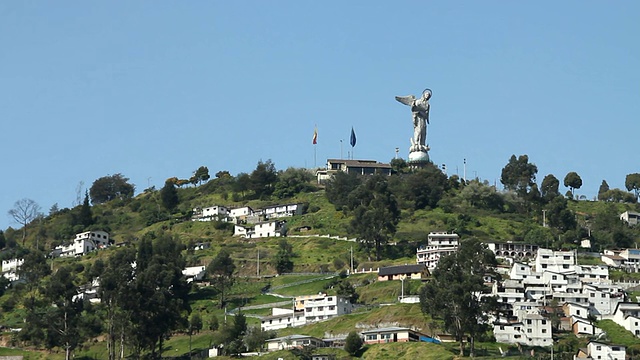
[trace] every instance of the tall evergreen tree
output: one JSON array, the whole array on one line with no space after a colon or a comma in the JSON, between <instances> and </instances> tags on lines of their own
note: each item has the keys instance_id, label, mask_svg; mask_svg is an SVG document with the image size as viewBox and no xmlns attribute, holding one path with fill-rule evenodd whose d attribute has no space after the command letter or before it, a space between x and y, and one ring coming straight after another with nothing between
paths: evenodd
<instances>
[{"instance_id":1,"label":"tall evergreen tree","mask_svg":"<svg viewBox=\"0 0 640 360\"><path fill-rule=\"evenodd\" d=\"M169 181L166 181L163 187L160 191L161 202L166 209L173 212L179 203L179 199L177 191L173 182Z\"/></svg>"},{"instance_id":2,"label":"tall evergreen tree","mask_svg":"<svg viewBox=\"0 0 640 360\"><path fill-rule=\"evenodd\" d=\"M220 309L224 308L226 290L234 283L234 279L233 275L236 267L232 259L227 251L223 249L218 254L210 263L206 270L207 274L220 296L219 305Z\"/></svg>"},{"instance_id":3,"label":"tall evergreen tree","mask_svg":"<svg viewBox=\"0 0 640 360\"><path fill-rule=\"evenodd\" d=\"M78 217L78 221L82 226L86 228L93 225L94 221L92 212L91 207L89 201L89 196L87 191L85 194L84 200L80 208L80 211Z\"/></svg>"},{"instance_id":4,"label":"tall evergreen tree","mask_svg":"<svg viewBox=\"0 0 640 360\"><path fill-rule=\"evenodd\" d=\"M598 200L602 201L606 201L606 193L611 189L606 181L607 180L602 180L602 182L599 188L598 193Z\"/></svg>"}]
</instances>

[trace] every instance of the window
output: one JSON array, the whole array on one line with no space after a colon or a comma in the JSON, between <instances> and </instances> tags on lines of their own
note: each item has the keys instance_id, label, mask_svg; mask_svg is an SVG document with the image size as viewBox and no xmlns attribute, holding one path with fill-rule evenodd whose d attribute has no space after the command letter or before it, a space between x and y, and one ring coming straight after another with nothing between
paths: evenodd
<instances>
[{"instance_id":1,"label":"window","mask_svg":"<svg viewBox=\"0 0 640 360\"><path fill-rule=\"evenodd\" d=\"M553 275L552 278L552 280L557 280L557 275Z\"/></svg>"},{"instance_id":2,"label":"window","mask_svg":"<svg viewBox=\"0 0 640 360\"><path fill-rule=\"evenodd\" d=\"M564 258L562 259L566 260L570 260L570 256L566 255L562 257Z\"/></svg>"},{"instance_id":3,"label":"window","mask_svg":"<svg viewBox=\"0 0 640 360\"><path fill-rule=\"evenodd\" d=\"M568 264L564 264L563 267L563 269L569 269L569 265Z\"/></svg>"},{"instance_id":4,"label":"window","mask_svg":"<svg viewBox=\"0 0 640 360\"><path fill-rule=\"evenodd\" d=\"M546 325L547 321L546 320L542 320L542 324L545 325Z\"/></svg>"},{"instance_id":5,"label":"window","mask_svg":"<svg viewBox=\"0 0 640 360\"><path fill-rule=\"evenodd\" d=\"M321 306L319 306L318 309L318 311L323 311L323 307Z\"/></svg>"},{"instance_id":6,"label":"window","mask_svg":"<svg viewBox=\"0 0 640 360\"><path fill-rule=\"evenodd\" d=\"M542 329L542 333L546 333L547 331L547 329Z\"/></svg>"},{"instance_id":7,"label":"window","mask_svg":"<svg viewBox=\"0 0 640 360\"><path fill-rule=\"evenodd\" d=\"M532 329L527 329L527 333L532 333Z\"/></svg>"},{"instance_id":8,"label":"window","mask_svg":"<svg viewBox=\"0 0 640 360\"><path fill-rule=\"evenodd\" d=\"M310 312L313 310L310 308L306 308L306 310L305 308L306 312Z\"/></svg>"},{"instance_id":9,"label":"window","mask_svg":"<svg viewBox=\"0 0 640 360\"><path fill-rule=\"evenodd\" d=\"M597 347L596 345L596 350L599 351L601 350L601 346L599 344Z\"/></svg>"},{"instance_id":10,"label":"window","mask_svg":"<svg viewBox=\"0 0 640 360\"><path fill-rule=\"evenodd\" d=\"M542 268L545 269L547 268L547 264L542 264Z\"/></svg>"},{"instance_id":11,"label":"window","mask_svg":"<svg viewBox=\"0 0 640 360\"><path fill-rule=\"evenodd\" d=\"M329 309L330 310L332 311L335 310L335 306L330 306Z\"/></svg>"},{"instance_id":12,"label":"window","mask_svg":"<svg viewBox=\"0 0 640 360\"><path fill-rule=\"evenodd\" d=\"M528 325L532 324L532 320L531 319L527 319L527 324L530 324Z\"/></svg>"},{"instance_id":13,"label":"window","mask_svg":"<svg viewBox=\"0 0 640 360\"><path fill-rule=\"evenodd\" d=\"M330 302L334 300L333 299L332 297L328 297L327 300L328 301Z\"/></svg>"},{"instance_id":14,"label":"window","mask_svg":"<svg viewBox=\"0 0 640 360\"><path fill-rule=\"evenodd\" d=\"M377 335L375 334L371 334L373 335L366 335L366 340L377 340Z\"/></svg>"}]
</instances>

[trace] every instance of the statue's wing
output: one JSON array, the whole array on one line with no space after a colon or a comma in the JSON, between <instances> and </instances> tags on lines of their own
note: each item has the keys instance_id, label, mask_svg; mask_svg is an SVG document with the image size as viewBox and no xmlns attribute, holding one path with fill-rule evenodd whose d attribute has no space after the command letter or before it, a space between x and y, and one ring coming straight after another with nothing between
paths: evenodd
<instances>
[{"instance_id":1,"label":"statue's wing","mask_svg":"<svg viewBox=\"0 0 640 360\"><path fill-rule=\"evenodd\" d=\"M403 104L411 106L414 100L415 102L416 98L414 95L410 95L408 96L395 96L395 99Z\"/></svg>"}]
</instances>

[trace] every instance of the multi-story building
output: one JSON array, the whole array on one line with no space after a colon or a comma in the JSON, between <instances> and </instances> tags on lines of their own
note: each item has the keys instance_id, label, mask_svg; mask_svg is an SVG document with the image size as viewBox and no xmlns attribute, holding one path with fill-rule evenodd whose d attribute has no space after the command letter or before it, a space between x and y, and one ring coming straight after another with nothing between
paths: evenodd
<instances>
[{"instance_id":1,"label":"multi-story building","mask_svg":"<svg viewBox=\"0 0 640 360\"><path fill-rule=\"evenodd\" d=\"M388 164L380 163L374 160L364 160L342 159L328 159L326 169L316 171L316 174L318 183L323 183L330 179L336 172L345 172L349 174L366 175L381 174L390 176L393 168Z\"/></svg>"},{"instance_id":2,"label":"multi-story building","mask_svg":"<svg viewBox=\"0 0 640 360\"><path fill-rule=\"evenodd\" d=\"M617 304L613 314L612 320L632 333L636 336L640 336L640 303L621 302Z\"/></svg>"},{"instance_id":3,"label":"multi-story building","mask_svg":"<svg viewBox=\"0 0 640 360\"><path fill-rule=\"evenodd\" d=\"M509 258L513 258L518 259L535 257L539 247L537 245L520 243L508 242L485 242L488 248L494 253L496 257Z\"/></svg>"},{"instance_id":4,"label":"multi-story building","mask_svg":"<svg viewBox=\"0 0 640 360\"><path fill-rule=\"evenodd\" d=\"M353 306L349 300L342 296L320 294L316 295L295 297L296 310L301 308L304 309L304 315L307 322L312 322L326 320L338 316L351 313L353 309Z\"/></svg>"},{"instance_id":5,"label":"multi-story building","mask_svg":"<svg viewBox=\"0 0 640 360\"><path fill-rule=\"evenodd\" d=\"M3 260L2 263L2 272L4 273L13 271L14 272L24 263L24 259L11 259L9 260Z\"/></svg>"},{"instance_id":6,"label":"multi-story building","mask_svg":"<svg viewBox=\"0 0 640 360\"><path fill-rule=\"evenodd\" d=\"M620 220L626 222L629 226L633 226L638 224L640 219L640 213L625 211L624 213L620 214Z\"/></svg>"},{"instance_id":7,"label":"multi-story building","mask_svg":"<svg viewBox=\"0 0 640 360\"><path fill-rule=\"evenodd\" d=\"M620 360L626 360L626 347L621 345L617 345L607 344L601 342L595 341L590 341L587 345L586 351L582 349L580 349L574 359L597 359Z\"/></svg>"},{"instance_id":8,"label":"multi-story building","mask_svg":"<svg viewBox=\"0 0 640 360\"><path fill-rule=\"evenodd\" d=\"M245 238L255 238L278 237L286 235L286 222L281 220L271 220L269 221L261 222L251 225L242 225L236 224L234 227L234 236L241 236Z\"/></svg>"},{"instance_id":9,"label":"multi-story building","mask_svg":"<svg viewBox=\"0 0 640 360\"><path fill-rule=\"evenodd\" d=\"M429 270L435 269L440 259L445 256L455 253L457 251L459 244L459 237L456 233L436 232L428 233L427 246L420 246L417 250L417 263L426 265Z\"/></svg>"},{"instance_id":10,"label":"multi-story building","mask_svg":"<svg viewBox=\"0 0 640 360\"><path fill-rule=\"evenodd\" d=\"M576 262L575 252L571 251L555 251L548 249L541 249L538 250L535 260L535 268L537 272L550 271L558 273L567 273L575 271L574 266Z\"/></svg>"},{"instance_id":11,"label":"multi-story building","mask_svg":"<svg viewBox=\"0 0 640 360\"><path fill-rule=\"evenodd\" d=\"M494 324L494 335L497 342L512 343L519 343L524 345L545 347L553 344L551 326L551 321L537 313L533 312L528 312L521 317L518 322L506 322Z\"/></svg>"},{"instance_id":12,"label":"multi-story building","mask_svg":"<svg viewBox=\"0 0 640 360\"><path fill-rule=\"evenodd\" d=\"M288 204L271 206L265 207L261 209L263 216L267 219L279 218L284 217L290 217L296 215L301 215L303 212L303 207L304 207L302 203L297 203L293 204Z\"/></svg>"},{"instance_id":13,"label":"multi-story building","mask_svg":"<svg viewBox=\"0 0 640 360\"><path fill-rule=\"evenodd\" d=\"M272 330L276 330L288 327L302 326L306 324L305 314L304 311L295 311L291 309L272 308L272 315L261 318L261 328L263 331Z\"/></svg>"},{"instance_id":14,"label":"multi-story building","mask_svg":"<svg viewBox=\"0 0 640 360\"><path fill-rule=\"evenodd\" d=\"M222 206L215 205L210 207L202 208L194 208L193 210L192 221L226 221L229 216L229 208Z\"/></svg>"},{"instance_id":15,"label":"multi-story building","mask_svg":"<svg viewBox=\"0 0 640 360\"><path fill-rule=\"evenodd\" d=\"M56 247L51 253L51 257L68 256L81 256L93 251L104 248L110 245L109 234L103 231L90 231L77 234L70 245L64 246L64 245Z\"/></svg>"}]
</instances>

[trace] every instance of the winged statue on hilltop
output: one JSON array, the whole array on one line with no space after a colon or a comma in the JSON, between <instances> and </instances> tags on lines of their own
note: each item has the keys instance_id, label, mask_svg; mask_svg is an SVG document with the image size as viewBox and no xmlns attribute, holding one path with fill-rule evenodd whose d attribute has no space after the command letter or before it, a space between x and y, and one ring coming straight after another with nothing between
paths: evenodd
<instances>
[{"instance_id":1,"label":"winged statue on hilltop","mask_svg":"<svg viewBox=\"0 0 640 360\"><path fill-rule=\"evenodd\" d=\"M410 152L425 152L430 149L425 144L427 133L427 124L429 124L429 115L430 107L429 100L431 97L432 93L430 89L425 89L420 98L416 98L414 95L404 96L396 96L395 99L403 104L411 107L414 130L414 135L411 139L411 143Z\"/></svg>"}]
</instances>

